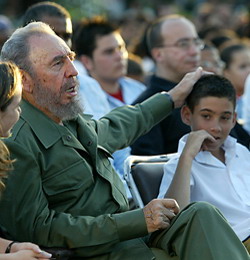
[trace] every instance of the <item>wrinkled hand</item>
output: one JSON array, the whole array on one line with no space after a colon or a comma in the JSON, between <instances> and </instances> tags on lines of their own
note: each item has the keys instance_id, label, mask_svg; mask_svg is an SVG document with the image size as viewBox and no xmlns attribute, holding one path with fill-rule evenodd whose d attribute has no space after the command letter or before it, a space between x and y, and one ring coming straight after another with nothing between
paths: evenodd
<instances>
[{"instance_id":1,"label":"wrinkled hand","mask_svg":"<svg viewBox=\"0 0 250 260\"><path fill-rule=\"evenodd\" d=\"M20 250L20 251L13 253L9 254L9 256L12 256L11 259L22 260L45 260L50 259L50 257L46 257L41 253L35 253L34 251L30 250ZM10 259L9 257L8 259Z\"/></svg>"},{"instance_id":2,"label":"wrinkled hand","mask_svg":"<svg viewBox=\"0 0 250 260\"><path fill-rule=\"evenodd\" d=\"M43 251L36 245L32 243L26 242L22 242L24 243L14 243L11 248L11 253L16 253L22 255L28 255L34 258L26 258L29 259L49 259L51 256L52 255L48 253L44 251ZM25 259L24 257L23 259Z\"/></svg>"},{"instance_id":3,"label":"wrinkled hand","mask_svg":"<svg viewBox=\"0 0 250 260\"><path fill-rule=\"evenodd\" d=\"M210 135L207 131L203 130L200 130L196 131L190 132L189 137L188 135L187 141L182 154L189 154L192 160L193 159L194 159L197 154L202 150L204 151L208 150L207 145L209 143L211 143L216 142L216 141L213 136Z\"/></svg>"},{"instance_id":4,"label":"wrinkled hand","mask_svg":"<svg viewBox=\"0 0 250 260\"><path fill-rule=\"evenodd\" d=\"M193 87L193 86L200 77L205 73L201 67L199 67L196 71L188 73L184 76L184 78L180 81L178 85L177 85L172 89L168 92L169 94L172 98L175 105L175 108L181 107L184 103L186 98L191 91Z\"/></svg>"},{"instance_id":5,"label":"wrinkled hand","mask_svg":"<svg viewBox=\"0 0 250 260\"><path fill-rule=\"evenodd\" d=\"M169 227L170 225L171 220L179 213L179 207L176 201L172 199L155 199L151 201L150 201L144 208L143 210L147 226L148 232L150 233L160 229L165 229Z\"/></svg>"}]
</instances>

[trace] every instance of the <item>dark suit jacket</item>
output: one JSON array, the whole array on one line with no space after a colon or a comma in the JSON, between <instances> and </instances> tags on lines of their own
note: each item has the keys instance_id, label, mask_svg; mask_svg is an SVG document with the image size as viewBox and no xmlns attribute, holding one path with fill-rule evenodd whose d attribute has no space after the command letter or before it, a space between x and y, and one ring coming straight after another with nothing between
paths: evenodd
<instances>
[{"instance_id":1,"label":"dark suit jacket","mask_svg":"<svg viewBox=\"0 0 250 260\"><path fill-rule=\"evenodd\" d=\"M190 127L184 124L181 119L180 113L180 109L174 109L171 114L158 124L154 127L146 134L137 139L135 143L131 146L132 150L132 154L143 155L152 155L170 153L176 152L178 147L178 142L181 137L186 133L190 132ZM139 103L156 93L163 91L168 91L172 89L176 84L176 83L158 77L153 74L149 80L148 88L135 100L134 104Z\"/></svg>"}]
</instances>

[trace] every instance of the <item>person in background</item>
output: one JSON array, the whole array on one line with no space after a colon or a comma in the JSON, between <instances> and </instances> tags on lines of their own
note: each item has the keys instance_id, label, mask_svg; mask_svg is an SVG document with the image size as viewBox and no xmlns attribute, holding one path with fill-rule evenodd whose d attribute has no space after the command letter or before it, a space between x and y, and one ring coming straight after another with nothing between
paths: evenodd
<instances>
[{"instance_id":1,"label":"person in background","mask_svg":"<svg viewBox=\"0 0 250 260\"><path fill-rule=\"evenodd\" d=\"M148 30L147 39L148 47L155 62L155 72L147 81L148 88L132 103L134 104L139 103L156 93L162 91L169 91L179 82L186 73L193 71L200 65L200 52L204 45L198 36L194 25L192 22L183 16L177 15L169 15L160 18L153 22ZM139 155L154 155L172 153L177 152L178 141L184 134L189 132L190 128L183 123L180 116L180 109L175 109L171 114L157 125L148 133L137 140L132 146L132 154Z\"/></svg>"},{"instance_id":2,"label":"person in background","mask_svg":"<svg viewBox=\"0 0 250 260\"><path fill-rule=\"evenodd\" d=\"M249 74L246 79L244 89L244 93L242 99L242 106L243 126L244 128L248 133L250 136L250 108L249 104L250 98L250 74Z\"/></svg>"},{"instance_id":3,"label":"person in background","mask_svg":"<svg viewBox=\"0 0 250 260\"><path fill-rule=\"evenodd\" d=\"M61 5L54 2L48 1L41 1L43 2L36 3L30 6L26 11L23 16L22 21L22 26L24 26L31 22L37 21L41 21L51 26L51 27L59 37L61 37L67 44L70 48L72 45L72 33L73 35L72 27L72 23L70 13L62 6Z\"/></svg>"},{"instance_id":4,"label":"person in background","mask_svg":"<svg viewBox=\"0 0 250 260\"><path fill-rule=\"evenodd\" d=\"M129 53L128 56L127 74L127 77L131 77L131 78L141 82L144 83L145 81L145 74L142 63L142 59L138 56L132 53Z\"/></svg>"},{"instance_id":5,"label":"person in background","mask_svg":"<svg viewBox=\"0 0 250 260\"><path fill-rule=\"evenodd\" d=\"M211 44L206 43L204 47L201 52L201 65L203 69L209 72L215 73L217 75L223 75L223 73L225 65L223 61L221 59L218 50ZM238 142L245 146L249 149L250 140L250 136L246 130L243 127L241 122L236 121L235 125L232 129L230 133L230 135L237 139Z\"/></svg>"},{"instance_id":6,"label":"person in background","mask_svg":"<svg viewBox=\"0 0 250 260\"><path fill-rule=\"evenodd\" d=\"M236 107L237 119L240 123L243 117L242 104L242 96L244 92L244 88L246 79L250 72L250 47L246 45L242 44L233 44L228 46L221 50L220 56L222 61L224 62L225 66L223 73L224 76L231 81L233 85L236 90L237 100Z\"/></svg>"},{"instance_id":7,"label":"person in background","mask_svg":"<svg viewBox=\"0 0 250 260\"><path fill-rule=\"evenodd\" d=\"M230 131L234 127L236 120L235 106L236 104L236 95L235 90L230 81L223 77L216 75L208 75L202 77L196 82L181 111L182 119L186 124L190 125L192 130L190 134L183 136L179 142L179 146L178 153L164 165L164 175L161 184L159 198L166 197L176 199L181 208L185 208L191 202L204 201L208 202L220 209L229 222L241 241L243 242L250 253L250 185L250 177L249 173L250 165L250 151L238 143L235 138L229 136Z\"/></svg>"},{"instance_id":8,"label":"person in background","mask_svg":"<svg viewBox=\"0 0 250 260\"><path fill-rule=\"evenodd\" d=\"M7 179L5 192L0 203L0 225L8 230L10 236L16 239L35 241L40 245L48 247L54 246L72 249L73 254L80 258L103 259L168 259L176 254L177 259L198 260L201 256L205 260L233 260L237 259L248 260L249 256L241 242L217 209L206 203L192 204L180 213L176 201L167 199L157 199L150 202L142 209L129 210L128 202L123 184L110 163L109 158L114 151L129 145L140 135L147 131L170 113L174 107L180 107L196 81L203 73L201 67L192 73L188 73L179 84L168 92L158 93L141 104L118 107L97 121L82 113L78 98L77 71L73 64L74 54L62 39L58 37L48 25L40 22L34 22L16 30L2 48L1 59L15 61L22 71L23 96L21 117L13 129L11 137L6 142L15 161L13 170ZM13 192L19 196L10 196Z\"/></svg>"},{"instance_id":9,"label":"person in background","mask_svg":"<svg viewBox=\"0 0 250 260\"><path fill-rule=\"evenodd\" d=\"M132 50L130 51L134 54L140 57L142 61L142 64L143 70L145 74L145 84L148 85L147 82L148 78L155 72L155 64L154 60L153 60L149 50L148 51L147 39L147 35L148 27L151 25L149 24L145 29L142 36L141 37L140 41L136 44L134 46Z\"/></svg>"},{"instance_id":10,"label":"person in background","mask_svg":"<svg viewBox=\"0 0 250 260\"><path fill-rule=\"evenodd\" d=\"M2 47L5 42L9 37L11 34L13 30L13 26L11 21L7 16L1 15L0 16L0 51Z\"/></svg>"},{"instance_id":11,"label":"person in background","mask_svg":"<svg viewBox=\"0 0 250 260\"><path fill-rule=\"evenodd\" d=\"M222 75L223 73L224 66L225 66L223 61L221 60L220 55L218 50L213 44L209 43L205 43L204 46L204 47L201 51L201 59L200 64L205 71L211 72L216 74L217 75Z\"/></svg>"},{"instance_id":12,"label":"person in background","mask_svg":"<svg viewBox=\"0 0 250 260\"><path fill-rule=\"evenodd\" d=\"M0 136L5 139L11 135L11 130L14 125L18 120L21 112L21 109L19 105L21 100L22 87L21 82L21 75L17 67L13 64L9 62L0 62ZM42 260L49 259L51 255L41 250L37 245L30 243L20 243L2 238L0 238L0 260L32 260L37 259ZM12 168L13 159L11 161L8 149L4 143L0 139L0 200L5 188L5 181L8 177L8 173ZM18 196L18 194L13 194L13 196Z\"/></svg>"},{"instance_id":13,"label":"person in background","mask_svg":"<svg viewBox=\"0 0 250 260\"><path fill-rule=\"evenodd\" d=\"M74 47L77 57L84 65L90 76L97 80L105 93L111 109L112 109L125 104L131 104L140 93L146 89L145 85L135 80L126 77L127 71L128 54L125 43L120 34L117 27L104 18L99 16L88 19L84 19L77 25L73 40L74 42Z\"/></svg>"}]
</instances>

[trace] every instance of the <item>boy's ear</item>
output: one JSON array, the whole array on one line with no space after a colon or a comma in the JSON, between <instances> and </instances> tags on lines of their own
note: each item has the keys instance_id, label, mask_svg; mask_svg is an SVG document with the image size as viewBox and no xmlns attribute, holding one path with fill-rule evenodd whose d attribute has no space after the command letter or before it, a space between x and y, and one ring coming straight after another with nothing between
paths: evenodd
<instances>
[{"instance_id":1,"label":"boy's ear","mask_svg":"<svg viewBox=\"0 0 250 260\"><path fill-rule=\"evenodd\" d=\"M192 113L188 106L184 105L183 105L181 109L181 116L183 123L184 123L189 126L191 125L191 119Z\"/></svg>"},{"instance_id":2,"label":"boy's ear","mask_svg":"<svg viewBox=\"0 0 250 260\"><path fill-rule=\"evenodd\" d=\"M20 69L21 75L22 75L22 79L23 91L31 94L33 91L33 81L30 75L25 71Z\"/></svg>"}]
</instances>

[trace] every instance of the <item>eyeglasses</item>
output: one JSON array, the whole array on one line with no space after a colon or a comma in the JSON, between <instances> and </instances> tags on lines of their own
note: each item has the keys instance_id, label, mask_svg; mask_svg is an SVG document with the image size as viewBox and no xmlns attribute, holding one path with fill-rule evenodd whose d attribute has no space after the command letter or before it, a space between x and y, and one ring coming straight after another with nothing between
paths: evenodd
<instances>
[{"instance_id":1,"label":"eyeglasses","mask_svg":"<svg viewBox=\"0 0 250 260\"><path fill-rule=\"evenodd\" d=\"M224 69L225 67L225 63L221 61L214 62L208 61L202 61L200 65L204 68L212 68L216 67L214 68L219 68Z\"/></svg>"},{"instance_id":2,"label":"eyeglasses","mask_svg":"<svg viewBox=\"0 0 250 260\"><path fill-rule=\"evenodd\" d=\"M183 50L189 50L192 45L193 45L201 50L204 48L204 43L201 39L197 38L193 39L182 39L173 44L163 44L156 47L161 48L174 47L179 48Z\"/></svg>"}]
</instances>

